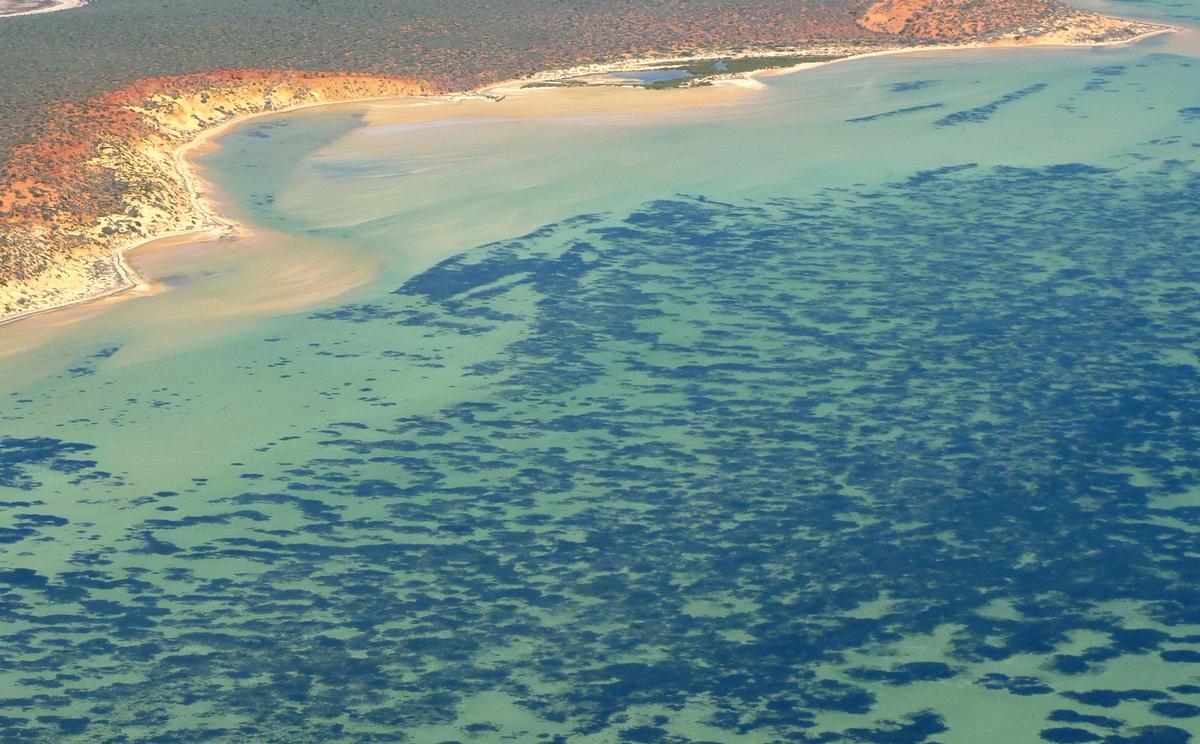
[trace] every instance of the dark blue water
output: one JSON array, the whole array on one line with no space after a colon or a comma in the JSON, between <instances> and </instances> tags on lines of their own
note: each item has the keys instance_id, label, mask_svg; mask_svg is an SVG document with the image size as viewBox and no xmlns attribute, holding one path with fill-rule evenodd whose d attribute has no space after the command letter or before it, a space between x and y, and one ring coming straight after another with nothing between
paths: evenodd
<instances>
[{"instance_id":1,"label":"dark blue water","mask_svg":"<svg viewBox=\"0 0 1200 744\"><path fill-rule=\"evenodd\" d=\"M1185 84L1191 62L1178 55L1131 52L1121 65L1091 63L1084 90L1017 74L993 96L934 76L938 63L882 85L879 105L832 118L843 133L921 131L928 137L1009 136L1026 111L1095 117L1098 98L1134 94L1158 133L1103 157L1029 166L963 158L861 183L764 194L673 193L625 209L560 219L519 238L482 245L414 276L319 310L261 322L227 339L132 364L128 330L112 329L73 344L70 364L7 397L0 418L0 734L3 742L395 741L774 742L1188 742L1200 727L1200 126ZM274 208L259 191L251 210Z\"/></svg>"}]
</instances>

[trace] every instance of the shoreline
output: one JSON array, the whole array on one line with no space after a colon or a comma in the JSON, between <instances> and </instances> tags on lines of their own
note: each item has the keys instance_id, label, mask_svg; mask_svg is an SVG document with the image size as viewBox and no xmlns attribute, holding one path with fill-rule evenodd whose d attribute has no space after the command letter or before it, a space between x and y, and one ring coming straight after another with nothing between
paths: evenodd
<instances>
[{"instance_id":1,"label":"shoreline","mask_svg":"<svg viewBox=\"0 0 1200 744\"><path fill-rule=\"evenodd\" d=\"M184 238L193 238L192 242L207 243L227 239L235 239L250 233L243 224L222 214L220 210L205 194L209 186L200 174L199 168L190 158L206 146L216 147L214 140L236 127L256 119L276 115L283 115L310 108L363 103L386 100L397 100L397 96L385 96L337 101L310 102L279 110L268 110L237 116L199 132L196 137L175 147L171 153L171 159L182 178L188 193L190 215L200 215L207 223L198 228L182 228L145 237L117 247L112 256L114 269L124 281L122 285L99 290L92 294L55 305L21 312L0 318L0 327L70 308L99 302L152 287L127 260L127 254L154 243Z\"/></svg>"},{"instance_id":2,"label":"shoreline","mask_svg":"<svg viewBox=\"0 0 1200 744\"><path fill-rule=\"evenodd\" d=\"M877 57L907 54L974 50L1053 49L1089 49L1131 45L1155 36L1184 31L1182 27L1147 21L1131 21L1152 29L1132 37L1103 41L1076 42L1055 40L1046 41L1044 37L938 44L900 45L849 53L834 59L782 67L770 67L736 74L730 77L712 76L707 80L731 80L739 77L751 79L786 74L827 65ZM847 50L845 46L830 45L826 47L784 47L776 49L737 52L727 49L704 50L688 56L662 56L641 58L605 63L594 63L545 71L484 86L462 95L485 95L497 92L504 94L523 89L526 84L621 72L640 71L673 65L678 66L706 59L751 59L798 56L823 56L824 51ZM631 84L624 87L645 87Z\"/></svg>"},{"instance_id":3,"label":"shoreline","mask_svg":"<svg viewBox=\"0 0 1200 744\"><path fill-rule=\"evenodd\" d=\"M48 13L79 8L83 7L87 4L88 0L56 0L51 6L12 12L6 12L0 9L0 18L15 17Z\"/></svg>"},{"instance_id":4,"label":"shoreline","mask_svg":"<svg viewBox=\"0 0 1200 744\"><path fill-rule=\"evenodd\" d=\"M892 55L986 50L1043 49L1085 49L1130 45L1161 34L1180 32L1181 28L1158 23L1136 22L1150 29L1132 37L1107 41L1079 42L1049 40L1045 37L951 44L907 45L859 51L833 45L824 48L800 47L733 53L728 50L703 50L689 56L653 57L583 65L550 70L483 86L469 91L442 95L374 96L336 100L320 100L237 115L197 132L195 136L171 149L170 159L188 194L183 213L191 224L200 221L200 227L182 227L148 236L116 247L109 255L119 283L64 302L0 317L0 327L69 308L101 302L153 288L127 261L127 254L158 241L188 238L200 244L249 235L247 226L223 214L205 193L210 189L192 158L203 147L216 147L214 140L249 121L319 107L362 104L377 101L420 100L427 105L438 106L466 100L489 100L497 103L507 98L556 90L557 86L526 88L531 83L557 81L585 76L652 69L707 59L747 59L798 56L826 56L822 52L852 51L833 59L703 78L708 85L683 86L674 90L689 91L717 86L759 90L765 85L755 78L787 75L832 64ZM583 86L592 88L641 87L646 95L665 93L640 86L598 84Z\"/></svg>"}]
</instances>

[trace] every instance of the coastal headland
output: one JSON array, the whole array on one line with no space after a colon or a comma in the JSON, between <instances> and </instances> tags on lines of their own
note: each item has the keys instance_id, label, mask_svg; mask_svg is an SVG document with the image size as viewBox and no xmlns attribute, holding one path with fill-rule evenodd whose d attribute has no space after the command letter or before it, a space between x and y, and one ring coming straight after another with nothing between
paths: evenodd
<instances>
[{"instance_id":1,"label":"coastal headland","mask_svg":"<svg viewBox=\"0 0 1200 744\"><path fill-rule=\"evenodd\" d=\"M139 281L123 259L123 253L147 241L190 234L223 235L236 228L200 195L200 182L186 161L186 153L226 127L252 116L327 103L429 94L427 87L409 80L358 75L314 74L243 70L165 79L149 79L85 106L66 110L59 131L48 133L44 140L18 148L18 161L38 164L17 176L0 169L0 264L0 322L65 305L102 297L137 286Z\"/></svg>"},{"instance_id":2,"label":"coastal headland","mask_svg":"<svg viewBox=\"0 0 1200 744\"><path fill-rule=\"evenodd\" d=\"M146 78L84 100L53 102L36 131L11 144L0 165L0 324L125 291L141 283L123 257L130 249L165 237L226 235L239 229L204 198L204 185L188 161L187 154L227 128L255 116L332 103L422 96L422 103L493 105L504 98L528 97L521 108L541 114L581 106L578 97L534 90L628 84L604 79L620 71L687 70L667 84L634 84L649 88L690 88L685 91L649 91L642 98L646 111L727 102L756 85L753 75L772 70L795 69L870 55L967 48L1024 45L1094 46L1132 41L1172 29L1080 11L1058 3L1029 0L979 4L954 0L882 0L855 7L857 38L765 44L679 44L662 52L615 50L606 57L515 75L497 67L471 77L472 85L461 88L445 75L406 75L272 69L235 69ZM426 118L461 114L461 110L428 104L415 115Z\"/></svg>"}]
</instances>

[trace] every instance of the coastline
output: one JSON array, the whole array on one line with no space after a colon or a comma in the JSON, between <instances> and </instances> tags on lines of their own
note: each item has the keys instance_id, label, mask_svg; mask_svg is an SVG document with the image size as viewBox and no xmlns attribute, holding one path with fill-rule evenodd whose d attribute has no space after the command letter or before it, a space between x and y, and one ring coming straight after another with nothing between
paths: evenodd
<instances>
[{"instance_id":1,"label":"coastline","mask_svg":"<svg viewBox=\"0 0 1200 744\"><path fill-rule=\"evenodd\" d=\"M68 308L153 290L126 259L128 253L160 241L185 238L195 242L207 242L249 235L248 227L228 217L205 195L210 189L192 158L200 149L217 146L213 141L234 128L256 119L318 107L361 104L376 101L414 101L429 109L452 117L459 113L441 107L463 101L500 102L553 91L582 89L552 86L529 88L531 83L649 69L692 62L701 59L746 59L795 56L822 56L831 52L849 52L838 58L705 78L709 86L683 86L674 90L695 100L682 103L676 98L667 106L650 106L656 112L706 105L694 91L717 87L750 90L764 87L757 78L784 75L840 62L902 54L941 53L986 49L1049 48L1082 49L1126 45L1182 29L1157 23L1132 22L1148 30L1131 37L1104 41L1066 41L1055 36L946 44L902 45L862 50L862 45L779 48L737 52L725 49L703 50L689 56L652 57L591 64L545 71L459 93L435 95L373 95L340 99L314 100L234 114L213 125L204 127L165 153L186 193L186 204L174 205L179 212L170 227L113 247L106 254L117 282L60 302L0 316L0 327ZM643 89L638 95L660 96L668 92ZM581 88L639 87L643 86L586 85ZM652 103L663 104L666 98L659 98Z\"/></svg>"},{"instance_id":2,"label":"coastline","mask_svg":"<svg viewBox=\"0 0 1200 744\"><path fill-rule=\"evenodd\" d=\"M279 110L267 110L241 115L200 131L195 138L178 145L171 151L170 156L185 185L188 195L187 214L207 221L199 227L184 227L144 237L117 247L112 254L113 268L123 281L119 286L105 287L87 295L48 307L34 309L0 317L0 327L73 307L95 303L129 293L152 291L152 285L146 281L128 261L127 254L159 242L188 238L194 242L207 242L242 237L249 233L247 228L239 222L221 214L220 210L205 193L210 189L191 157L206 147L217 147L213 141L235 128L255 119L291 113L310 108L363 103L382 100L395 100L397 96L381 96L341 101L325 101L306 103Z\"/></svg>"},{"instance_id":3,"label":"coastline","mask_svg":"<svg viewBox=\"0 0 1200 744\"><path fill-rule=\"evenodd\" d=\"M3 7L0 7L0 18L24 16L48 13L79 8L85 6L89 0L56 0L51 5L34 9L8 12L4 11Z\"/></svg>"}]
</instances>

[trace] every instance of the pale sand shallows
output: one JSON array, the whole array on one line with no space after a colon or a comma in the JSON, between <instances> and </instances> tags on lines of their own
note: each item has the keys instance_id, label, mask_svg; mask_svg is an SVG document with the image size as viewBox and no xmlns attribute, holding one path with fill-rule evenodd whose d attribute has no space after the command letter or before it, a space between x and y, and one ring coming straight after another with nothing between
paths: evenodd
<instances>
[{"instance_id":1,"label":"pale sand shallows","mask_svg":"<svg viewBox=\"0 0 1200 744\"><path fill-rule=\"evenodd\" d=\"M171 154L175 169L182 175L188 191L188 204L184 212L189 217L198 217L202 227L198 229L183 227L135 240L120 247L111 257L115 273L123 280L117 287L105 287L87 295L49 307L41 307L0 318L0 328L21 321L28 321L69 308L103 302L96 307L109 307L111 302L156 293L156 285L146 282L129 262L128 254L163 240L176 245L185 242L207 242L248 237L249 233L241 224L224 216L213 198L213 190L192 161L192 157L215 147L215 140L233 128L256 119L318 106L358 105L375 99L363 99L350 102L314 102L238 116L198 132L194 138L175 148ZM80 320L92 314L75 313L75 319ZM0 348L0 357L8 352Z\"/></svg>"},{"instance_id":2,"label":"pale sand shallows","mask_svg":"<svg viewBox=\"0 0 1200 744\"><path fill-rule=\"evenodd\" d=\"M213 142L233 128L253 120L314 107L340 107L357 110L375 100L389 104L381 109L390 112L387 123L421 124L450 118L515 117L544 117L611 113L650 114L731 103L750 89L740 80L727 84L661 91L627 87L604 87L559 89L537 88L512 91L500 100L481 94L452 96L369 99L346 102L305 104L280 111L262 112L238 117L199 133L196 138L176 148L173 155L177 169L187 176L191 213L201 215L206 226L200 230L181 230L142 239L123 246L113 258L124 285L54 307L44 308L0 319L0 328L22 320L21 325L35 325L48 331L65 327L57 315L65 308L88 306L102 312L121 300L150 295L162 290L162 284L144 280L128 254L155 247L161 240L172 246L223 239L246 240L261 232L257 226L253 234L237 222L223 216L214 190L191 159L217 145ZM25 342L0 344L0 356L25 349L36 335L22 334ZM328 299L327 292L300 292L297 297ZM93 316L96 312L71 312L72 323ZM245 309L252 314L262 306L251 301ZM352 287L341 284L341 292L366 282L366 277ZM303 304L275 310L299 309ZM224 314L234 314L228 306Z\"/></svg>"},{"instance_id":3,"label":"pale sand shallows","mask_svg":"<svg viewBox=\"0 0 1200 744\"><path fill-rule=\"evenodd\" d=\"M29 322L69 307L106 301L96 308L110 308L112 300L155 293L162 287L143 280L126 259L125 253L166 239L173 241L186 237L192 242L226 238L247 238L246 228L227 218L206 194L213 193L189 158L204 148L215 147L213 141L232 128L254 119L317 106L340 106L360 109L372 101L387 103L367 108L367 121L372 124L423 124L448 119L551 117L605 114L657 114L704 107L731 105L748 93L763 86L756 78L788 74L829 64L887 55L957 52L966 49L1061 46L1086 48L1131 43L1178 28L1145 23L1146 33L1122 41L1080 43L1053 37L1031 40L946 45L904 46L863 51L856 47L775 50L737 54L724 50L711 50L688 57L662 57L583 66L541 73L527 78L512 80L460 95L308 103L282 109L239 116L202 132L172 153L176 166L188 184L191 215L202 215L205 227L200 230L179 230L139 240L121 248L112 258L125 284L69 302L0 319L0 327L20 319ZM711 78L713 84L657 90L627 86L552 87L523 87L531 82L673 65L705 58L719 58L809 55L832 55L841 52L839 59ZM45 328L60 328L64 325L56 319L37 324ZM71 313L71 318L81 319L94 313ZM6 345L0 348L0 356L16 348ZM328 293L315 293L326 300Z\"/></svg>"},{"instance_id":4,"label":"pale sand shallows","mask_svg":"<svg viewBox=\"0 0 1200 744\"><path fill-rule=\"evenodd\" d=\"M86 5L87 0L0 0L0 17L21 16L52 12L77 8Z\"/></svg>"}]
</instances>

